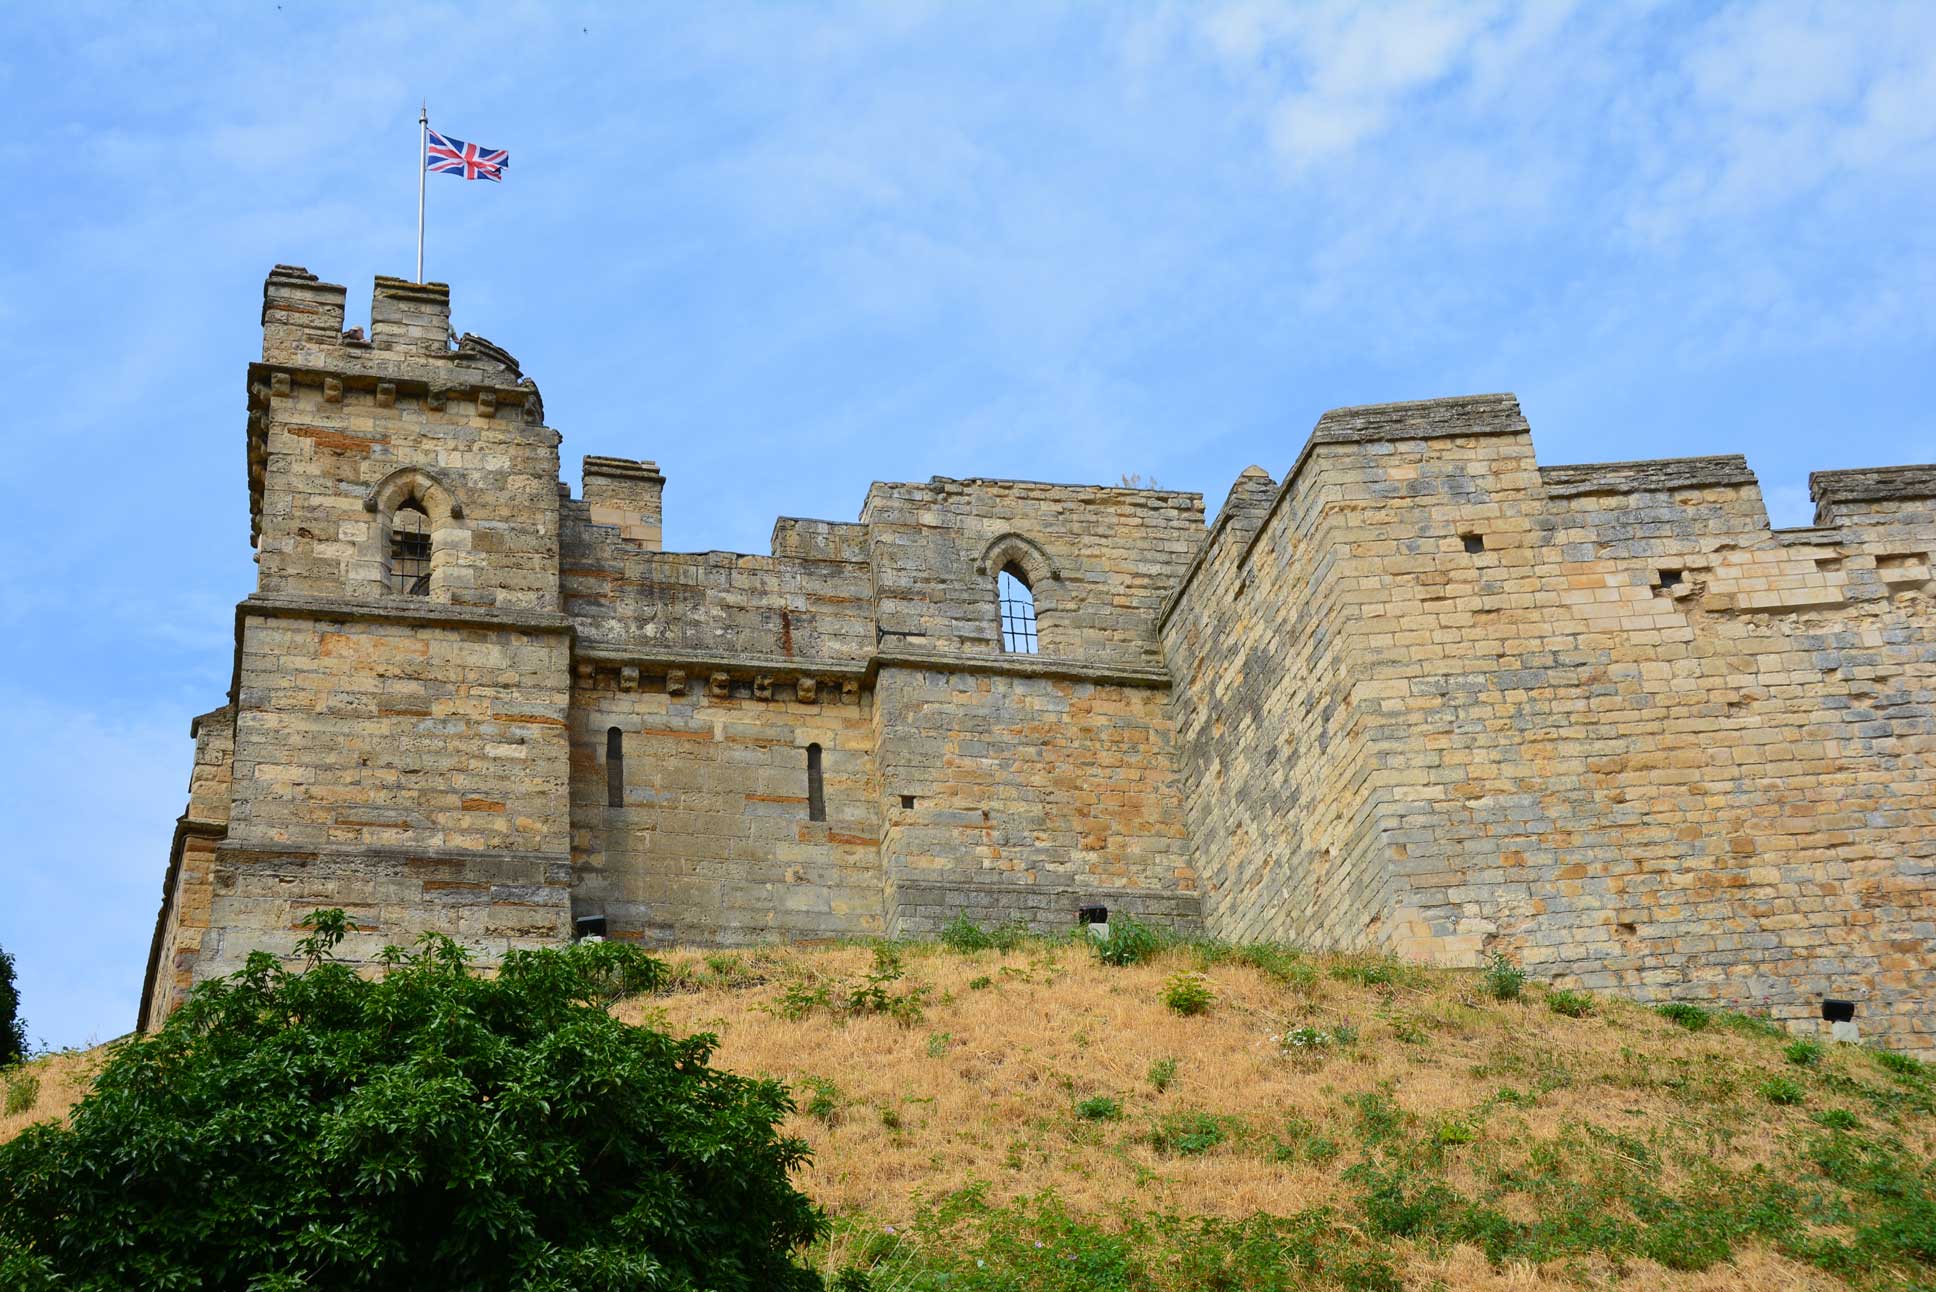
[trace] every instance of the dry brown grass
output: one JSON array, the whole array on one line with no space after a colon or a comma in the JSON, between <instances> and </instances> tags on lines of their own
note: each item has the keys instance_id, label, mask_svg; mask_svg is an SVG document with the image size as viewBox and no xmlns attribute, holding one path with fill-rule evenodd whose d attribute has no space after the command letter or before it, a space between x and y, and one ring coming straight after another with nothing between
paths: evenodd
<instances>
[{"instance_id":1,"label":"dry brown grass","mask_svg":"<svg viewBox=\"0 0 1936 1292\"><path fill-rule=\"evenodd\" d=\"M1123 1206L1236 1219L1330 1205L1349 1218L1357 1190L1342 1174L1361 1154L1352 1097L1382 1091L1406 1113L1408 1136L1434 1138L1444 1126L1472 1139L1447 1148L1446 1179L1471 1192L1488 1172L1525 1163L1536 1145L1597 1130L1742 1168L1781 1163L1784 1146L1815 1111L1843 1105L1811 1078L1805 1106L1777 1107L1757 1093L1767 1078L1798 1075L1774 1041L1718 1026L1691 1034L1644 1008L1606 999L1584 1020L1551 1013L1538 986L1517 1003L1487 999L1477 974L1419 969L1405 985L1366 986L1333 977L1344 958L1314 956L1315 982L1285 983L1233 960L1202 969L1217 995L1208 1013L1184 1018L1161 1004L1171 974L1201 967L1194 951L1174 949L1141 966L1106 967L1078 944L1029 944L1016 951L960 954L933 947L908 947L902 983L929 989L924 1017L908 1025L877 1015L842 1018L824 1009L790 1021L777 1008L789 983L854 984L874 965L870 948L853 946L666 954L688 979L677 991L619 1004L621 1019L718 1036L717 1065L786 1082L804 1109L813 1079L834 1083L840 1098L831 1122L796 1113L784 1127L815 1150L800 1185L835 1215L900 1224L927 1201L980 1181L993 1204L1054 1190L1073 1211L1107 1217ZM1644 1260L1584 1258L1563 1268L1495 1267L1474 1247L1394 1242L1406 1286L1514 1290L1591 1287L1698 1290L1843 1288L1836 1279L1755 1246L1702 1273L1675 1272ZM0 1118L0 1142L34 1122L63 1116L83 1096L106 1048L47 1056L24 1067L41 1085L30 1111ZM1167 1157L1148 1141L1157 1119L1193 1110L1224 1118L1231 1138L1204 1154ZM1271 1152L1294 1118L1336 1141L1342 1151L1329 1161L1278 1161ZM1356 1028L1357 1039L1312 1057L1287 1057L1277 1039L1297 1026ZM1859 1051L1830 1049L1822 1068L1880 1085L1875 1063ZM1074 1113L1077 1101L1101 1094L1121 1101L1121 1120L1087 1122ZM1896 1128L1911 1152L1936 1156L1929 1118L1911 1118ZM1152 1064L1176 1059L1174 1082L1161 1092L1147 1078ZM1664 1152L1662 1183L1672 1188L1688 1168ZM1591 1152L1622 1153L1619 1140L1603 1137Z\"/></svg>"},{"instance_id":2,"label":"dry brown grass","mask_svg":"<svg viewBox=\"0 0 1936 1292\"><path fill-rule=\"evenodd\" d=\"M0 1143L11 1140L32 1123L64 1118L86 1093L106 1054L105 1046L89 1050L65 1051L38 1058L0 1074ZM38 1090L30 1107L21 1112L9 1115L4 1112L6 1091L23 1078L38 1080Z\"/></svg>"},{"instance_id":3,"label":"dry brown grass","mask_svg":"<svg viewBox=\"0 0 1936 1292\"><path fill-rule=\"evenodd\" d=\"M671 953L702 985L618 1007L622 1018L718 1035L720 1066L787 1081L804 1109L813 1077L837 1086L842 1106L831 1124L797 1113L785 1129L811 1143L815 1159L801 1186L834 1213L900 1223L928 1200L981 1180L992 1203L1020 1199L1051 1186L1073 1210L1107 1215L1120 1204L1235 1219L1329 1204L1350 1215L1355 1190L1341 1173L1359 1155L1351 1096L1383 1090L1406 1112L1413 1137L1459 1122L1474 1138L1449 1149L1449 1181L1470 1191L1483 1170L1524 1163L1535 1144L1589 1127L1639 1140L1667 1141L1735 1169L1778 1161L1784 1139L1830 1102L1815 1094L1803 1108L1770 1105L1756 1090L1768 1077L1796 1075L1775 1042L1717 1026L1693 1034L1640 1007L1605 1000L1584 1020L1553 1014L1536 986L1519 1003L1491 1001L1475 973L1421 970L1414 985L1367 987L1323 975L1305 988L1280 982L1241 962L1205 969L1218 999L1207 1015L1182 1017L1160 1003L1169 975L1199 965L1183 948L1136 967L1106 967L1078 945L1036 945L1008 953L910 949L905 982L932 989L925 1017L908 1027L884 1016L783 1018L776 1008L788 981L855 982L873 963L867 947L740 952L738 985L719 982L699 952ZM1637 1261L1603 1271L1608 1285L1639 1288L1840 1287L1841 1283L1766 1251L1744 1251L1736 1265L1688 1275ZM1561 1274L1511 1266L1495 1271L1474 1248L1441 1255L1400 1243L1421 1286L1532 1288L1600 1282L1590 1267ZM1189 1109L1227 1118L1236 1133L1220 1147L1196 1156L1163 1156L1146 1139L1157 1118ZM1296 1117L1346 1150L1325 1164L1273 1160L1274 1141ZM1286 1058L1276 1038L1299 1026L1356 1027L1359 1038L1315 1060ZM1121 1100L1121 1121L1079 1120L1074 1103L1097 1094ZM1831 1052L1822 1063L1875 1081L1866 1055ZM1146 1078L1154 1061L1176 1058L1176 1080L1161 1093ZM1674 1188L1687 1168L1663 1154L1662 1183ZM1497 1101L1502 1087L1530 1096L1524 1104Z\"/></svg>"}]
</instances>

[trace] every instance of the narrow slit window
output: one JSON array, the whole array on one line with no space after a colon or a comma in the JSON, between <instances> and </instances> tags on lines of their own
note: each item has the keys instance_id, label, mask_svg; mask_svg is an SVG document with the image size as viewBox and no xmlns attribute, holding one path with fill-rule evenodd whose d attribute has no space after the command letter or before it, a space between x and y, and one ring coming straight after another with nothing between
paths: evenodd
<instances>
[{"instance_id":1,"label":"narrow slit window","mask_svg":"<svg viewBox=\"0 0 1936 1292\"><path fill-rule=\"evenodd\" d=\"M1003 650L1012 653L1038 653L1038 644L1035 602L1029 585L1015 566L1009 565L998 574L997 585Z\"/></svg>"},{"instance_id":2,"label":"narrow slit window","mask_svg":"<svg viewBox=\"0 0 1936 1292\"><path fill-rule=\"evenodd\" d=\"M824 822L826 818L822 765L822 746L816 742L807 746L808 809L810 822Z\"/></svg>"},{"instance_id":3,"label":"narrow slit window","mask_svg":"<svg viewBox=\"0 0 1936 1292\"><path fill-rule=\"evenodd\" d=\"M398 506L391 519L388 584L392 592L408 595L429 595L431 563L431 536L428 516L414 500Z\"/></svg>"},{"instance_id":4,"label":"narrow slit window","mask_svg":"<svg viewBox=\"0 0 1936 1292\"><path fill-rule=\"evenodd\" d=\"M624 757L622 731L617 727L610 727L607 732L606 756L608 807L622 807L624 800Z\"/></svg>"}]
</instances>

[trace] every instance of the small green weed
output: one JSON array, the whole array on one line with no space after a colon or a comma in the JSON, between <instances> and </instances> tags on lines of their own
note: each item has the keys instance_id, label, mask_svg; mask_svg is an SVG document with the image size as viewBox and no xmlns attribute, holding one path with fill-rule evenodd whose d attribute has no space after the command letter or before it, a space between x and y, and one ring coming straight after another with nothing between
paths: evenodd
<instances>
[{"instance_id":1,"label":"small green weed","mask_svg":"<svg viewBox=\"0 0 1936 1292\"><path fill-rule=\"evenodd\" d=\"M1789 1063L1804 1067L1817 1067L1824 1054L1824 1047L1817 1041L1806 1039L1797 1039L1788 1044L1784 1049L1784 1055Z\"/></svg>"},{"instance_id":2,"label":"small green weed","mask_svg":"<svg viewBox=\"0 0 1936 1292\"><path fill-rule=\"evenodd\" d=\"M1684 1002L1670 1002L1656 1006L1656 1013L1689 1032L1703 1031L1708 1027L1712 1017L1708 1011L1700 1006Z\"/></svg>"},{"instance_id":3,"label":"small green weed","mask_svg":"<svg viewBox=\"0 0 1936 1292\"><path fill-rule=\"evenodd\" d=\"M1215 992L1202 974L1191 972L1179 972L1169 978L1163 991L1162 998L1167 1007L1176 1013L1187 1016L1201 1015L1208 1012L1215 1000Z\"/></svg>"},{"instance_id":4,"label":"small green weed","mask_svg":"<svg viewBox=\"0 0 1936 1292\"><path fill-rule=\"evenodd\" d=\"M1152 1062L1147 1070L1146 1077L1151 1086L1160 1093L1167 1090L1175 1080L1178 1068L1178 1061L1172 1057L1166 1057Z\"/></svg>"},{"instance_id":5,"label":"small green weed","mask_svg":"<svg viewBox=\"0 0 1936 1292\"><path fill-rule=\"evenodd\" d=\"M1593 998L1586 992L1569 990L1558 990L1547 995L1547 1006L1553 1012L1570 1018L1582 1018L1591 1015L1594 1009Z\"/></svg>"},{"instance_id":6,"label":"small green weed","mask_svg":"<svg viewBox=\"0 0 1936 1292\"><path fill-rule=\"evenodd\" d=\"M974 991L988 990L993 984L993 979L987 975L980 975L968 980L967 989Z\"/></svg>"},{"instance_id":7,"label":"small green weed","mask_svg":"<svg viewBox=\"0 0 1936 1292\"><path fill-rule=\"evenodd\" d=\"M1781 1106L1790 1106L1802 1103L1805 1097L1805 1092L1800 1084L1789 1078L1777 1076L1762 1083L1758 1088L1761 1095L1771 1103Z\"/></svg>"},{"instance_id":8,"label":"small green weed","mask_svg":"<svg viewBox=\"0 0 1936 1292\"><path fill-rule=\"evenodd\" d=\"M1926 1065L1915 1057L1897 1052L1884 1050L1873 1050L1872 1053L1877 1063L1891 1072L1901 1076L1918 1077L1924 1075Z\"/></svg>"},{"instance_id":9,"label":"small green weed","mask_svg":"<svg viewBox=\"0 0 1936 1292\"><path fill-rule=\"evenodd\" d=\"M1527 978L1527 974L1503 953L1494 953L1486 956L1486 967L1483 982L1486 994L1499 1001L1515 1001L1521 998Z\"/></svg>"},{"instance_id":10,"label":"small green weed","mask_svg":"<svg viewBox=\"0 0 1936 1292\"><path fill-rule=\"evenodd\" d=\"M1320 1057L1328 1052L1333 1042L1332 1034L1314 1026L1299 1026L1288 1030L1277 1039L1281 1051L1288 1056L1306 1058Z\"/></svg>"},{"instance_id":11,"label":"small green weed","mask_svg":"<svg viewBox=\"0 0 1936 1292\"><path fill-rule=\"evenodd\" d=\"M1306 1162L1321 1165L1337 1157L1341 1150L1335 1141L1317 1131L1311 1123L1301 1118L1292 1118L1287 1123L1284 1136L1274 1139L1271 1155L1273 1160L1286 1163Z\"/></svg>"},{"instance_id":12,"label":"small green weed","mask_svg":"<svg viewBox=\"0 0 1936 1292\"><path fill-rule=\"evenodd\" d=\"M952 1044L952 1033L931 1033L927 1040L926 1051L929 1058L942 1058L947 1054Z\"/></svg>"},{"instance_id":13,"label":"small green weed","mask_svg":"<svg viewBox=\"0 0 1936 1292\"><path fill-rule=\"evenodd\" d=\"M1330 975L1335 980L1370 987L1411 987L1419 984L1424 976L1421 969L1389 956L1370 956L1348 960L1331 968Z\"/></svg>"},{"instance_id":14,"label":"small green weed","mask_svg":"<svg viewBox=\"0 0 1936 1292\"><path fill-rule=\"evenodd\" d=\"M881 1123L885 1129L892 1131L899 1131L904 1129L904 1122L899 1110L890 1105L882 1105L879 1109L879 1115Z\"/></svg>"},{"instance_id":15,"label":"small green weed","mask_svg":"<svg viewBox=\"0 0 1936 1292\"><path fill-rule=\"evenodd\" d=\"M1391 1096L1391 1085L1387 1082L1378 1089L1347 1096L1344 1103L1356 1112L1358 1137L1368 1146L1375 1146L1397 1138L1406 1126L1407 1116Z\"/></svg>"},{"instance_id":16,"label":"small green weed","mask_svg":"<svg viewBox=\"0 0 1936 1292\"><path fill-rule=\"evenodd\" d=\"M1078 1118L1089 1121L1114 1121L1122 1119L1123 1113L1121 1102L1112 1097L1098 1095L1079 1101L1075 1106L1075 1113Z\"/></svg>"},{"instance_id":17,"label":"small green weed","mask_svg":"<svg viewBox=\"0 0 1936 1292\"><path fill-rule=\"evenodd\" d=\"M964 953L988 950L1010 951L1021 945L1028 936L1028 928L1014 921L987 930L966 915L960 914L938 934L938 940L951 950Z\"/></svg>"},{"instance_id":18,"label":"small green weed","mask_svg":"<svg viewBox=\"0 0 1936 1292\"><path fill-rule=\"evenodd\" d=\"M1447 1117L1439 1122L1434 1128L1433 1136L1437 1144L1444 1146L1453 1146L1469 1144L1478 1139L1479 1129L1477 1124L1469 1120L1453 1117Z\"/></svg>"},{"instance_id":19,"label":"small green weed","mask_svg":"<svg viewBox=\"0 0 1936 1292\"><path fill-rule=\"evenodd\" d=\"M1858 1129L1861 1123L1855 1115L1846 1109L1835 1108L1821 1111L1811 1115L1811 1120L1828 1129L1848 1131Z\"/></svg>"},{"instance_id":20,"label":"small green weed","mask_svg":"<svg viewBox=\"0 0 1936 1292\"><path fill-rule=\"evenodd\" d=\"M835 1124L845 1100L839 1088L831 1079L815 1077L805 1077L802 1083L809 1092L809 1097L802 1110L806 1115L829 1126Z\"/></svg>"},{"instance_id":21,"label":"small green weed","mask_svg":"<svg viewBox=\"0 0 1936 1292\"><path fill-rule=\"evenodd\" d=\"M1206 1152L1225 1142L1229 1134L1229 1123L1224 1119L1203 1111L1183 1111L1163 1116L1153 1125L1148 1137L1149 1141L1159 1152L1174 1156L1188 1156Z\"/></svg>"}]
</instances>

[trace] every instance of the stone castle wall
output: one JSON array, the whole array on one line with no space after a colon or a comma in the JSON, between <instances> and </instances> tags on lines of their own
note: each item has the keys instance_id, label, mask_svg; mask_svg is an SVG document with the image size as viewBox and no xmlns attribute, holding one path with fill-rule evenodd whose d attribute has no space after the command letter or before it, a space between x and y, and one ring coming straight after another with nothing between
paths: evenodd
<instances>
[{"instance_id":1,"label":"stone castle wall","mask_svg":"<svg viewBox=\"0 0 1936 1292\"><path fill-rule=\"evenodd\" d=\"M1170 615L1174 663L1214 641L1217 678L1251 679L1291 750L1249 736L1186 740L1186 779L1240 781L1240 787L1193 794L1200 860L1222 847L1242 879L1275 880L1291 831L1254 827L1245 813L1311 800L1330 805L1323 821L1365 847L1296 852L1301 897L1348 891L1347 918L1293 929L1302 937L1353 946L1375 927L1387 947L1461 964L1497 950L1558 981L1640 997L1755 1007L1796 1026L1811 1025L1824 996L1855 998L1866 1026L1915 1049L1931 1049L1936 793L1936 632L1929 605L1930 471L1818 474L1821 528L1772 533L1754 480L1739 457L1541 469L1516 403L1500 397L1328 413L1251 548L1224 538ZM1304 598L1263 598L1250 610L1230 588L1282 561L1309 582ZM1204 865L1210 928L1240 934L1257 927L1250 903L1225 901L1223 871ZM1310 671L1308 687L1274 688L1305 638L1325 639L1344 667ZM1314 762L1294 725L1297 713L1332 715ZM1208 684L1184 701L1201 724L1230 706ZM1365 905L1385 919L1353 927Z\"/></svg>"},{"instance_id":2,"label":"stone castle wall","mask_svg":"<svg viewBox=\"0 0 1936 1292\"><path fill-rule=\"evenodd\" d=\"M959 915L1057 931L1093 902L1178 928L1467 963L1501 950L1557 982L1757 1009L1806 1029L1825 994L1856 998L1869 1033L1930 1051L1936 837L1930 557L1936 545L1936 467L1818 474L1818 527L1774 532L1740 458L1541 468L1515 400L1496 395L1327 413L1281 485L1255 467L1241 475L1207 533L1198 494L977 479L874 485L855 522L780 518L767 555L663 551L666 477L653 462L589 456L574 499L536 386L490 341L450 337L447 288L378 279L369 338L344 327L344 289L279 266L264 288L264 358L250 367L249 483L260 580L239 608L231 704L199 719L190 806L175 830L142 1025L257 946L287 952L308 909L342 905L361 925L352 958L441 929L493 959L511 947L563 941L579 919L651 944L931 934ZM404 506L427 514L431 572L421 595L390 579L391 529ZM1039 654L1003 651L994 578L1016 570L1035 596Z\"/></svg>"}]
</instances>

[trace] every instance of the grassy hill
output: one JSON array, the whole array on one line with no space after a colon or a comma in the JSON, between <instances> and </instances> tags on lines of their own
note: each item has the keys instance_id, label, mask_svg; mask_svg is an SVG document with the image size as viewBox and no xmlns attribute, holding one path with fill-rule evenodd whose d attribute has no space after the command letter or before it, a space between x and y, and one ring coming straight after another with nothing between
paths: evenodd
<instances>
[{"instance_id":1,"label":"grassy hill","mask_svg":"<svg viewBox=\"0 0 1936 1292\"><path fill-rule=\"evenodd\" d=\"M955 947L930 944L671 953L673 989L616 1007L626 1020L718 1035L720 1066L786 1080L800 1107L789 1127L815 1150L801 1185L836 1217L835 1234L812 1257L844 1289L1553 1288L1936 1288L1936 1076L1911 1060L1792 1039L1743 1016L1653 1010L1519 985L1515 974L1427 970L1378 959L1302 955L1280 948L1163 947L1128 965L1105 964L1082 940L985 946L964 927ZM84 1089L89 1059L63 1055L34 1065L42 1083L33 1112L0 1119L0 1138L35 1116L59 1115Z\"/></svg>"}]
</instances>

